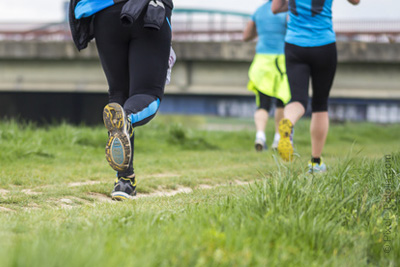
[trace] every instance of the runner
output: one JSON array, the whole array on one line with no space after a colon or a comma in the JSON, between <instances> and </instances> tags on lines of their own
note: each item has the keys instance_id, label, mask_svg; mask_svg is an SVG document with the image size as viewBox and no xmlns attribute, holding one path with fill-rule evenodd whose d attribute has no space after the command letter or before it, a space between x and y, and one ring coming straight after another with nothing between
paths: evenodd
<instances>
[{"instance_id":1,"label":"runner","mask_svg":"<svg viewBox=\"0 0 400 267\"><path fill-rule=\"evenodd\" d=\"M275 120L275 136L271 147L276 150L279 140L278 125L283 116L284 101L286 104L290 99L290 92L287 79L284 52L284 41L286 30L287 14L274 15L271 10L271 6L272 2L269 0L257 9L248 23L243 35L243 41L250 41L254 39L258 36L258 40L256 48L256 54L249 70L249 78L248 89L254 92L256 96L257 109L254 115L256 130L255 147L256 151L262 151L267 149L265 131L267 124L272 101L273 97L277 97L276 101Z\"/></svg>"},{"instance_id":2,"label":"runner","mask_svg":"<svg viewBox=\"0 0 400 267\"><path fill-rule=\"evenodd\" d=\"M328 102L329 93L335 76L337 61L336 39L332 23L332 6L333 0L273 0L272 7L273 14L289 11L288 31L285 40L285 50L287 71L292 97L291 102L284 108L284 117L279 124L279 132L281 136L278 146L278 152L284 160L289 161L293 160L293 145L292 141L293 127L304 114L307 108L309 83L311 77L313 93L311 105L312 113L310 130L311 134L312 156L308 165L310 173L326 171L326 166L321 157L329 129ZM347 0L352 4L357 5L361 0Z\"/></svg>"},{"instance_id":3,"label":"runner","mask_svg":"<svg viewBox=\"0 0 400 267\"><path fill-rule=\"evenodd\" d=\"M136 180L133 165L134 143L134 128L146 124L155 116L163 97L169 63L171 40L171 26L170 21L173 5L172 0L132 0L128 1L120 0L71 0L70 9L70 18L71 30L76 46L80 50L86 47L88 42L94 37L101 62L109 87L109 104L104 108L103 117L104 123L109 133L109 139L106 146L106 158L112 168L117 171L117 176L111 196L116 200L123 200L131 198L136 194Z\"/></svg>"}]
</instances>

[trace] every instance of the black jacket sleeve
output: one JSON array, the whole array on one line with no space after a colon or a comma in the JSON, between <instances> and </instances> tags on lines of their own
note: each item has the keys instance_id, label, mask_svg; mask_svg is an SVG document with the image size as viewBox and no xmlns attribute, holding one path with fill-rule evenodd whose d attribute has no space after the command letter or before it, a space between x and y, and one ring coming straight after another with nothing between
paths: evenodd
<instances>
[{"instance_id":1,"label":"black jacket sleeve","mask_svg":"<svg viewBox=\"0 0 400 267\"><path fill-rule=\"evenodd\" d=\"M173 6L172 0L129 0L123 7L121 13L120 18L123 25L128 26L133 25L143 11L146 10L146 14L144 18L145 22L145 27L153 28L159 30L164 22L165 18L165 9L164 5L168 7L172 10Z\"/></svg>"},{"instance_id":2,"label":"black jacket sleeve","mask_svg":"<svg viewBox=\"0 0 400 267\"><path fill-rule=\"evenodd\" d=\"M150 1L151 0L130 0L123 6L120 17L122 24L126 26L130 26L134 24L134 23L142 12L147 6Z\"/></svg>"},{"instance_id":3,"label":"black jacket sleeve","mask_svg":"<svg viewBox=\"0 0 400 267\"><path fill-rule=\"evenodd\" d=\"M88 43L94 38L93 23L93 16L85 18L83 18L76 20L74 11L76 6L80 0L70 0L69 11L69 20L70 28L73 40L76 46L79 51L87 47Z\"/></svg>"}]
</instances>

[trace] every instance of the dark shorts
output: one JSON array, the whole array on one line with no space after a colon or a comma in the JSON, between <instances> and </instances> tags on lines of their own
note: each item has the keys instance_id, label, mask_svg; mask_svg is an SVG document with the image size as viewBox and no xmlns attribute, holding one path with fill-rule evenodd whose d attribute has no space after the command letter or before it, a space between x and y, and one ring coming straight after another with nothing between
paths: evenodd
<instances>
[{"instance_id":1,"label":"dark shorts","mask_svg":"<svg viewBox=\"0 0 400 267\"><path fill-rule=\"evenodd\" d=\"M316 47L302 47L287 43L285 43L285 49L287 73L291 91L291 102L300 102L306 110L309 96L308 94L310 77L312 84L312 112L322 112L328 110L328 101L330 90L332 86L337 66L337 56L336 43L329 44L324 46Z\"/></svg>"},{"instance_id":2,"label":"dark shorts","mask_svg":"<svg viewBox=\"0 0 400 267\"><path fill-rule=\"evenodd\" d=\"M275 98L276 101L276 107L278 108L282 108L284 107L284 103L279 99L266 95L258 91L259 103L258 109L263 109L269 112L271 108L272 103Z\"/></svg>"}]
</instances>

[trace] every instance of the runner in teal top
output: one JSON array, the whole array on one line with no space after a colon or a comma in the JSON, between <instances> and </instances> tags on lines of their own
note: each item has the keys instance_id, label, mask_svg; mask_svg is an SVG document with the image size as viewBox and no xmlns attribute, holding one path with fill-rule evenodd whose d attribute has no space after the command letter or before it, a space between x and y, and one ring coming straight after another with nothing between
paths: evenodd
<instances>
[{"instance_id":1,"label":"runner in teal top","mask_svg":"<svg viewBox=\"0 0 400 267\"><path fill-rule=\"evenodd\" d=\"M334 33L332 21L332 6L333 0L291 0L289 3L289 16L288 29L285 41L288 43L304 47L312 47L321 46L333 43L337 40Z\"/></svg>"},{"instance_id":2,"label":"runner in teal top","mask_svg":"<svg viewBox=\"0 0 400 267\"><path fill-rule=\"evenodd\" d=\"M334 79L337 63L337 53L335 37L332 24L332 6L333 0L273 0L271 8L274 14L289 11L288 31L285 40L286 69L291 91L291 100L284 110L284 117L279 124L280 139L277 150L282 158L287 161L293 160L294 150L292 137L293 129L296 123L305 113L308 107L309 97L310 80L312 81L311 116L310 132L311 136L311 160L308 165L310 173L325 172L327 168L321 157L329 129L328 102L330 92ZM352 4L357 5L361 0L347 0Z\"/></svg>"},{"instance_id":3,"label":"runner in teal top","mask_svg":"<svg viewBox=\"0 0 400 267\"><path fill-rule=\"evenodd\" d=\"M282 13L274 15L271 10L271 6L272 2L268 1L257 9L251 18L253 22L257 25L257 30L258 40L256 48L256 54L284 54L284 46L286 30L287 13Z\"/></svg>"},{"instance_id":4,"label":"runner in teal top","mask_svg":"<svg viewBox=\"0 0 400 267\"><path fill-rule=\"evenodd\" d=\"M272 1L268 1L258 8L248 23L243 35L243 41L250 41L258 37L256 48L256 54L249 70L249 78L248 89L255 93L257 108L254 115L256 130L255 147L257 151L262 151L267 149L265 131L267 124L272 101L274 97L276 98L275 121L275 134L272 148L276 150L279 140L279 135L277 131L277 126L281 118L283 118L283 110L284 104L290 100L290 92L286 72L284 50L284 42L286 31L287 17L286 13L274 15L271 10Z\"/></svg>"}]
</instances>

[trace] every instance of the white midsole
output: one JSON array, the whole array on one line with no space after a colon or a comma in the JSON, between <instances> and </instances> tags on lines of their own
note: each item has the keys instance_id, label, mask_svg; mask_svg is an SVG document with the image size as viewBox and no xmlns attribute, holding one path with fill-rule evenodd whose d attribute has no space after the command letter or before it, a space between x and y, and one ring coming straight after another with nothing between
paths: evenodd
<instances>
[{"instance_id":1,"label":"white midsole","mask_svg":"<svg viewBox=\"0 0 400 267\"><path fill-rule=\"evenodd\" d=\"M134 197L126 193L121 191L116 191L118 192L114 192L111 194L112 198L117 197L123 197L128 199L132 199Z\"/></svg>"}]
</instances>

